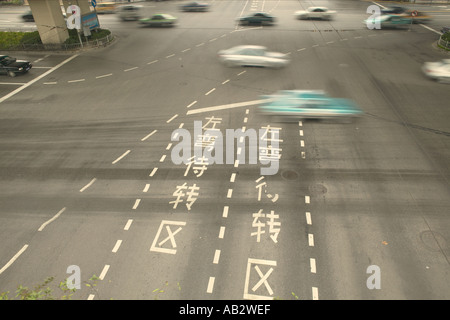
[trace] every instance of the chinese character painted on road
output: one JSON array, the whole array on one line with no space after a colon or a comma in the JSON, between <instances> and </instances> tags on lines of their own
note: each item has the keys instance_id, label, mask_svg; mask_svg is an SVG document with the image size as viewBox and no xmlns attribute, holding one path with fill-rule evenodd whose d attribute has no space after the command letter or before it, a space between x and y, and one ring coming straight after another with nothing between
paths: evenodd
<instances>
[{"instance_id":1,"label":"chinese character painted on road","mask_svg":"<svg viewBox=\"0 0 450 320\"><path fill-rule=\"evenodd\" d=\"M189 158L189 162L187 163L187 167L185 171L184 176L188 176L187 175L192 166L192 170L196 177L199 177L203 175L204 171L206 171L207 167L209 163L208 158L204 156L200 157L197 157L197 159L194 155L193 157Z\"/></svg>"},{"instance_id":2,"label":"chinese character painted on road","mask_svg":"<svg viewBox=\"0 0 450 320\"><path fill-rule=\"evenodd\" d=\"M273 242L277 243L277 239L280 229L281 222L274 221L275 219L279 219L279 215L274 214L274 210L271 210L270 214L265 214L261 208L260 210L252 215L253 217L252 227L257 229L256 231L251 233L251 236L256 236L257 242L260 242L260 238L262 234L265 234L265 231L266 223L269 227L270 238L274 241ZM258 219L266 218L266 222L263 222Z\"/></svg>"},{"instance_id":3,"label":"chinese character painted on road","mask_svg":"<svg viewBox=\"0 0 450 320\"><path fill-rule=\"evenodd\" d=\"M178 204L178 203L183 202L183 197L187 196L186 202L186 206L190 211L192 206L195 201L196 201L199 194L198 192L200 188L195 184L191 186L187 186L187 185L186 181L183 185L179 186L177 186L177 190L173 193L173 196L177 197L177 199L168 203L173 204L174 204L173 208L176 209Z\"/></svg>"},{"instance_id":4,"label":"chinese character painted on road","mask_svg":"<svg viewBox=\"0 0 450 320\"><path fill-rule=\"evenodd\" d=\"M264 186L264 192L267 197L267 198L271 199L272 202L276 202L278 199L278 194L273 195L269 193L268 194L266 190L267 186L267 183L265 182L260 183L260 181L264 179L264 176L261 177L254 182L258 183L259 183L257 186L256 187L258 190L258 201L261 201L261 197L263 188Z\"/></svg>"}]
</instances>

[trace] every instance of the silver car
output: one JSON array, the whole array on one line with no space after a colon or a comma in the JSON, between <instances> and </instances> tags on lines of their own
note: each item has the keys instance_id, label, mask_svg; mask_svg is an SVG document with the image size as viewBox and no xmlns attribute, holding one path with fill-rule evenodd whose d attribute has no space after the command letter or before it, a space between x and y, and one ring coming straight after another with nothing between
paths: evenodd
<instances>
[{"instance_id":1,"label":"silver car","mask_svg":"<svg viewBox=\"0 0 450 320\"><path fill-rule=\"evenodd\" d=\"M268 51L266 47L262 46L250 45L244 45L240 46L236 46L226 50L222 50L218 52L218 56L219 60L227 66L231 67L238 66L251 66L275 68L281 68L286 66L290 61L287 55L283 53L273 52Z\"/></svg>"}]
</instances>

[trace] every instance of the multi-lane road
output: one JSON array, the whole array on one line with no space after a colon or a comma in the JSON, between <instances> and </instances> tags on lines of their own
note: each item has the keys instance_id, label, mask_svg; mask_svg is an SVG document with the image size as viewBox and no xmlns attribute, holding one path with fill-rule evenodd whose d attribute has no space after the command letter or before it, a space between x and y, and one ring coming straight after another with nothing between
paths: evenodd
<instances>
[{"instance_id":1,"label":"multi-lane road","mask_svg":"<svg viewBox=\"0 0 450 320\"><path fill-rule=\"evenodd\" d=\"M105 48L66 53L16 52L9 54L32 61L34 67L27 75L0 79L0 292L14 292L18 285L33 286L53 275L56 283L75 274L69 266L79 267L82 285L72 299L165 299L174 300L285 299L450 299L450 135L449 84L432 81L421 74L422 63L449 57L435 46L441 28L450 18L450 5L412 6L433 15L433 21L426 25L416 24L400 30L370 30L362 23L372 2L354 1L212 0L209 13L180 13L177 2L142 2L146 14L167 12L180 18L175 28L140 28L136 22L121 22L116 15L101 15L101 26L110 29L118 39ZM353 99L366 114L354 123L311 121L276 122L258 114L255 100L281 89L321 89L333 96ZM241 44L258 44L290 55L290 65L284 69L228 68L217 62L217 51ZM258 141L241 148L226 143L226 130L266 130L266 141L279 142L279 169L276 175L260 174L265 164L234 161L241 154L270 152ZM190 133L189 146L212 144L211 136L194 130L194 121L201 121L204 129L216 129L223 137L223 146L216 138L218 163L175 164L179 136ZM333 21L302 21L294 19L293 12L312 6L326 6L338 12ZM234 18L259 10L276 15L277 25L238 27ZM33 23L20 22L20 9L7 9L0 14L1 29L35 29ZM93 275L100 277L95 288L84 285Z\"/></svg>"}]
</instances>

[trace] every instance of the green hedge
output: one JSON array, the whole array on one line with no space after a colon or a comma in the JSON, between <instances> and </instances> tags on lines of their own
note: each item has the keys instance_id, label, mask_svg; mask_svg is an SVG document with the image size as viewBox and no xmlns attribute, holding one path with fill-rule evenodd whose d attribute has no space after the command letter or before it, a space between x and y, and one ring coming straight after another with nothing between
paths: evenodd
<instances>
[{"instance_id":1,"label":"green hedge","mask_svg":"<svg viewBox=\"0 0 450 320\"><path fill-rule=\"evenodd\" d=\"M6 49L13 48L20 45L25 43L28 44L42 44L38 31L33 32L0 32L0 49Z\"/></svg>"},{"instance_id":2,"label":"green hedge","mask_svg":"<svg viewBox=\"0 0 450 320\"><path fill-rule=\"evenodd\" d=\"M442 35L442 39L446 41L450 41L450 32L446 32L446 33Z\"/></svg>"}]
</instances>

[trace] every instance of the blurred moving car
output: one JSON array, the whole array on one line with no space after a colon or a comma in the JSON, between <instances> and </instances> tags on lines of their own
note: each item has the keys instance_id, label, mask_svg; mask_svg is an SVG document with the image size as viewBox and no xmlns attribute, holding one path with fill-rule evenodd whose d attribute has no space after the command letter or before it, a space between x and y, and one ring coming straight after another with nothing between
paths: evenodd
<instances>
[{"instance_id":1,"label":"blurred moving car","mask_svg":"<svg viewBox=\"0 0 450 320\"><path fill-rule=\"evenodd\" d=\"M283 90L271 95L263 96L263 99L267 99L267 102L259 106L259 111L263 114L274 116L281 120L312 119L325 119L338 118L344 120L351 120L362 115L362 110L352 101L348 99L329 97L323 90Z\"/></svg>"},{"instance_id":2,"label":"blurred moving car","mask_svg":"<svg viewBox=\"0 0 450 320\"><path fill-rule=\"evenodd\" d=\"M391 28L406 27L411 24L411 17L409 17L398 15L381 15L381 16L373 18L369 18L367 19L363 22L365 25L372 24L376 25L380 25L381 28Z\"/></svg>"},{"instance_id":3,"label":"blurred moving car","mask_svg":"<svg viewBox=\"0 0 450 320\"><path fill-rule=\"evenodd\" d=\"M15 77L17 73L18 74L23 74L27 72L32 68L32 64L30 62L23 60L18 60L15 58L5 55L1 55L0 58L0 72L1 74L5 74L11 77Z\"/></svg>"},{"instance_id":4,"label":"blurred moving car","mask_svg":"<svg viewBox=\"0 0 450 320\"><path fill-rule=\"evenodd\" d=\"M116 8L117 4L114 2L99 2L96 4L95 11L99 14L112 14L116 12Z\"/></svg>"},{"instance_id":5,"label":"blurred moving car","mask_svg":"<svg viewBox=\"0 0 450 320\"><path fill-rule=\"evenodd\" d=\"M326 7L310 7L305 10L296 11L294 15L295 15L297 19L301 20L308 19L314 19L331 20L333 19L336 13L336 11L330 10Z\"/></svg>"},{"instance_id":6,"label":"blurred moving car","mask_svg":"<svg viewBox=\"0 0 450 320\"><path fill-rule=\"evenodd\" d=\"M423 71L425 75L432 79L434 79L438 81L450 81L450 59L445 59L435 62L425 62L422 67L422 71Z\"/></svg>"},{"instance_id":7,"label":"blurred moving car","mask_svg":"<svg viewBox=\"0 0 450 320\"><path fill-rule=\"evenodd\" d=\"M33 22L35 21L32 13L31 10L27 12L21 16L24 21L27 22Z\"/></svg>"},{"instance_id":8,"label":"blurred moving car","mask_svg":"<svg viewBox=\"0 0 450 320\"><path fill-rule=\"evenodd\" d=\"M289 59L287 55L282 53L268 51L266 47L262 46L250 45L244 45L240 46L236 46L226 50L222 50L218 52L218 56L219 60L227 66L231 67L238 66L253 66L275 68L280 68L285 66L289 63Z\"/></svg>"},{"instance_id":9,"label":"blurred moving car","mask_svg":"<svg viewBox=\"0 0 450 320\"><path fill-rule=\"evenodd\" d=\"M28 11L24 14L21 16L23 21L28 22L35 22L34 17L31 10ZM62 13L65 20L66 18L66 14L63 10Z\"/></svg>"},{"instance_id":10,"label":"blurred moving car","mask_svg":"<svg viewBox=\"0 0 450 320\"><path fill-rule=\"evenodd\" d=\"M185 4L180 6L180 9L183 11L189 12L191 11L195 11L199 12L200 11L204 12L209 10L210 5L207 3L203 3L195 1L191 2L189 2Z\"/></svg>"},{"instance_id":11,"label":"blurred moving car","mask_svg":"<svg viewBox=\"0 0 450 320\"><path fill-rule=\"evenodd\" d=\"M381 9L381 13L382 15L385 14L389 15L396 14L404 14L406 11L407 10L403 7L399 6L389 6L389 7Z\"/></svg>"},{"instance_id":12,"label":"blurred moving car","mask_svg":"<svg viewBox=\"0 0 450 320\"><path fill-rule=\"evenodd\" d=\"M124 21L129 20L137 20L141 18L142 18L142 6L140 5L121 5L116 8L116 12L118 13L120 19Z\"/></svg>"},{"instance_id":13,"label":"blurred moving car","mask_svg":"<svg viewBox=\"0 0 450 320\"><path fill-rule=\"evenodd\" d=\"M154 15L148 18L139 19L139 23L145 26L162 26L160 27L166 26L170 27L175 25L177 21L177 18L169 14L154 14Z\"/></svg>"},{"instance_id":14,"label":"blurred moving car","mask_svg":"<svg viewBox=\"0 0 450 320\"><path fill-rule=\"evenodd\" d=\"M235 20L237 20L239 24L244 25L254 24L269 25L274 24L275 20L276 20L275 17L267 13L263 12L255 12L257 13L250 14L243 17L240 17Z\"/></svg>"}]
</instances>

